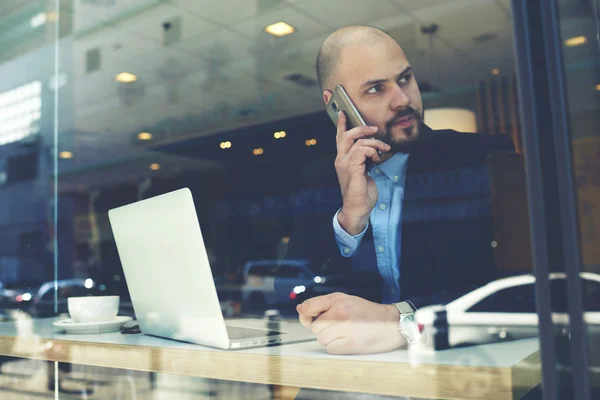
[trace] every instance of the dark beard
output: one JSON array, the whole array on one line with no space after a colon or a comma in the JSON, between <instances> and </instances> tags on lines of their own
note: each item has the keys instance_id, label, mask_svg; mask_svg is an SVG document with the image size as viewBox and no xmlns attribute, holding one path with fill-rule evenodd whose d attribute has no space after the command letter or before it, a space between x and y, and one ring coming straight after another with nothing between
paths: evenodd
<instances>
[{"instance_id":1,"label":"dark beard","mask_svg":"<svg viewBox=\"0 0 600 400\"><path fill-rule=\"evenodd\" d=\"M386 123L386 129L381 136L377 137L391 147L390 153L409 153L413 145L418 139L420 131L420 126L422 122L422 113L410 107L407 108L399 112L396 116ZM415 120L414 124L408 128L402 128L406 136L406 137L399 140L395 138L392 133L393 126L397 123L398 120L409 115L414 115Z\"/></svg>"}]
</instances>

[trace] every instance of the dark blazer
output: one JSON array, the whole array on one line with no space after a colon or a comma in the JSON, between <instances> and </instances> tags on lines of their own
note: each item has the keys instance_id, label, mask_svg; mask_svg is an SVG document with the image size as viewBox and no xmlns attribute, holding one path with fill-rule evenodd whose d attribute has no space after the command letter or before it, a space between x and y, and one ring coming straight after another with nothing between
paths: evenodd
<instances>
[{"instance_id":1,"label":"dark blazer","mask_svg":"<svg viewBox=\"0 0 600 400\"><path fill-rule=\"evenodd\" d=\"M515 152L512 143L506 135L489 136L481 134L461 133L451 130L434 130L422 125L420 138L411 148L408 164L402 215L399 263L401 292L399 300L411 299L417 306L448 301L494 278L495 272L492 243L494 239L491 210L490 182L486 160L492 152L504 151ZM341 257L335 238L332 222L333 216L342 203L334 164L335 154L309 163L302 173L308 189L334 194L335 199L328 198L326 203L336 205L325 212L310 213L296 218L286 258L308 258L320 273L359 274L372 289L369 299L380 302L382 283L377 267L372 231L370 227L352 258ZM324 209L317 205L315 211Z\"/></svg>"}]
</instances>

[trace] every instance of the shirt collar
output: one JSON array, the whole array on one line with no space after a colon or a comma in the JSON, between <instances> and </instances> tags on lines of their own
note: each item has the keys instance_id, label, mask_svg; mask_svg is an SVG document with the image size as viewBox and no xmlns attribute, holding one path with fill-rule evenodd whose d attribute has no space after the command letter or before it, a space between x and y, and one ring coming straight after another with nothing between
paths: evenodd
<instances>
[{"instance_id":1,"label":"shirt collar","mask_svg":"<svg viewBox=\"0 0 600 400\"><path fill-rule=\"evenodd\" d=\"M369 174L372 175L375 173L376 169L378 169L389 179L395 182L403 182L406 175L406 170L409 153L396 153L390 158L384 162L380 164L375 166L370 170ZM398 179L394 179L397 175Z\"/></svg>"}]
</instances>

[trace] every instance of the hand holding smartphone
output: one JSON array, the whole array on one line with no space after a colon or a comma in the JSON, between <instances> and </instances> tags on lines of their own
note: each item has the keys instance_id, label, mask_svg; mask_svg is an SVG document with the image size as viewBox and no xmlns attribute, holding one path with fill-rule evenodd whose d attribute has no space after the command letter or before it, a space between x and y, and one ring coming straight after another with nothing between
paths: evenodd
<instances>
[{"instance_id":1,"label":"hand holding smartphone","mask_svg":"<svg viewBox=\"0 0 600 400\"><path fill-rule=\"evenodd\" d=\"M368 126L350 99L343 87L338 85L326 105L328 114L337 127L337 153L335 166L339 181L342 195L342 207L337 216L339 223L343 230L352 235L359 234L365 228L378 197L378 190L374 179L367 174L375 158L378 162L383 151L390 151L391 147L387 144L374 138L377 131L377 127ZM338 113L343 112L343 116Z\"/></svg>"},{"instance_id":2,"label":"hand holding smartphone","mask_svg":"<svg viewBox=\"0 0 600 400\"><path fill-rule=\"evenodd\" d=\"M337 127L338 113L341 111L345 113L347 124L346 128L349 130L359 126L365 126L367 125L350 98L343 86L337 85L334 90L333 93L326 106L327 113L332 121ZM372 165L372 160L368 159L366 163L366 170L368 171ZM381 157L382 152L378 149L378 153Z\"/></svg>"}]
</instances>

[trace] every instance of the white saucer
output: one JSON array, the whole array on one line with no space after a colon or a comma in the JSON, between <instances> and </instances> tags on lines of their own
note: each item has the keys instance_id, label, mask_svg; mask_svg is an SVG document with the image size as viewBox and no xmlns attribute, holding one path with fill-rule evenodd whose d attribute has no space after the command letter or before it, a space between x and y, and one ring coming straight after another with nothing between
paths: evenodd
<instances>
[{"instance_id":1,"label":"white saucer","mask_svg":"<svg viewBox=\"0 0 600 400\"><path fill-rule=\"evenodd\" d=\"M84 334L105 333L119 331L125 323L132 320L132 318L128 316L117 316L114 320L102 322L75 322L71 319L60 320L53 322L53 326L59 330L72 334Z\"/></svg>"}]
</instances>

